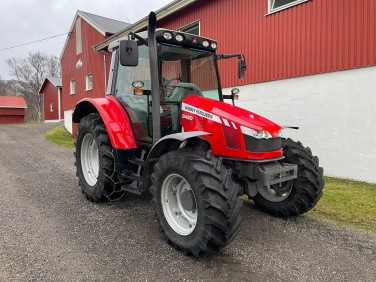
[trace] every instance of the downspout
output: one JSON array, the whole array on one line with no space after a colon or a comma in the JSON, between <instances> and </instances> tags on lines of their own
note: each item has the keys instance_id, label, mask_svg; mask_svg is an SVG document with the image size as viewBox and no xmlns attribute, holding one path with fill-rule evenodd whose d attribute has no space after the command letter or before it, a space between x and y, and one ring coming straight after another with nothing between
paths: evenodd
<instances>
[{"instance_id":1,"label":"downspout","mask_svg":"<svg viewBox=\"0 0 376 282\"><path fill-rule=\"evenodd\" d=\"M152 107L153 141L153 145L161 138L160 115L160 92L158 74L157 46L155 35L156 23L156 15L154 12L150 12L148 19L148 38L149 54L150 62L151 84Z\"/></svg>"},{"instance_id":2,"label":"downspout","mask_svg":"<svg viewBox=\"0 0 376 282\"><path fill-rule=\"evenodd\" d=\"M107 77L106 62L106 54L103 55L104 61L104 88L105 86L104 90L106 94L107 92Z\"/></svg>"},{"instance_id":3,"label":"downspout","mask_svg":"<svg viewBox=\"0 0 376 282\"><path fill-rule=\"evenodd\" d=\"M58 88L58 118L60 122L61 119L61 88Z\"/></svg>"}]
</instances>

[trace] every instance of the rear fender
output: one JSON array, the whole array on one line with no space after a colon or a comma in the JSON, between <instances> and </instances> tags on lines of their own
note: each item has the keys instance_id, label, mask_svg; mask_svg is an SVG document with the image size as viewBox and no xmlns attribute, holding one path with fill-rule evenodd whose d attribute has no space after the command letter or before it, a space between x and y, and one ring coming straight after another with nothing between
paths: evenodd
<instances>
[{"instance_id":1,"label":"rear fender","mask_svg":"<svg viewBox=\"0 0 376 282\"><path fill-rule=\"evenodd\" d=\"M104 123L108 133L112 146L117 149L129 149L137 147L136 142L134 138L132 129L130 121L125 111L115 98L112 96L108 96L105 98L93 98L95 99L86 98L80 101L76 106L72 119L74 123L80 123L81 118L91 113L99 113Z\"/></svg>"}]
</instances>

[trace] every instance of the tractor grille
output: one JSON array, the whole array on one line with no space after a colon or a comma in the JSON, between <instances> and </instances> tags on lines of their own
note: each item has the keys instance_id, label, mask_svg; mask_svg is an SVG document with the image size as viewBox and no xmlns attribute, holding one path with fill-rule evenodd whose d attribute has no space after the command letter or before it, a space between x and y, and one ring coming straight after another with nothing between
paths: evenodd
<instances>
[{"instance_id":1,"label":"tractor grille","mask_svg":"<svg viewBox=\"0 0 376 282\"><path fill-rule=\"evenodd\" d=\"M247 151L256 152L263 152L279 150L281 149L281 138L260 139L255 138L244 134L244 139Z\"/></svg>"}]
</instances>

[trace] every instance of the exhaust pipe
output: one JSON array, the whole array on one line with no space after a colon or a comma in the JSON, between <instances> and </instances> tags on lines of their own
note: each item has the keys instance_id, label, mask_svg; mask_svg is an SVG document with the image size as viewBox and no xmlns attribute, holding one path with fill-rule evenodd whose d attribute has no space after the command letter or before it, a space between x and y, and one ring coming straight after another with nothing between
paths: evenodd
<instances>
[{"instance_id":1,"label":"exhaust pipe","mask_svg":"<svg viewBox=\"0 0 376 282\"><path fill-rule=\"evenodd\" d=\"M157 21L155 12L150 12L148 19L148 37L149 55L150 65L151 81L152 113L153 135L153 145L161 138L160 115L160 90L158 70L157 49L157 45L155 36L156 24Z\"/></svg>"}]
</instances>

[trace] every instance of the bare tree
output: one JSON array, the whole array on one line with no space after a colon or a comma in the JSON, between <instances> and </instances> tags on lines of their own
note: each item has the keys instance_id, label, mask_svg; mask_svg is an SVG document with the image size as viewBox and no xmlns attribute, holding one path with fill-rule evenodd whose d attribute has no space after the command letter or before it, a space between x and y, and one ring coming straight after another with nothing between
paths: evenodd
<instances>
[{"instance_id":1,"label":"bare tree","mask_svg":"<svg viewBox=\"0 0 376 282\"><path fill-rule=\"evenodd\" d=\"M13 80L2 80L1 75L0 77L0 96L14 96L21 95L17 92L16 85L17 83Z\"/></svg>"},{"instance_id":2,"label":"bare tree","mask_svg":"<svg viewBox=\"0 0 376 282\"><path fill-rule=\"evenodd\" d=\"M6 60L11 70L11 75L15 77L17 92L24 97L28 105L28 109L26 113L26 120L36 120L41 121L42 117L42 108L40 96L38 92L44 81L47 76L60 76L60 63L56 57L43 54L39 52L29 53L28 58L13 58Z\"/></svg>"},{"instance_id":3,"label":"bare tree","mask_svg":"<svg viewBox=\"0 0 376 282\"><path fill-rule=\"evenodd\" d=\"M4 81L1 79L1 75L0 78L0 96L2 96L6 95L7 92L6 81Z\"/></svg>"}]
</instances>

